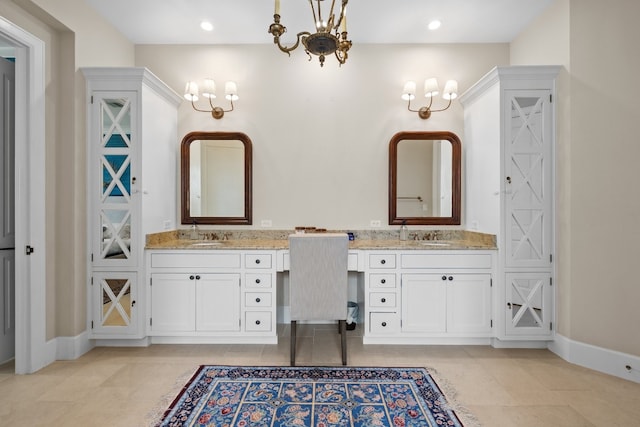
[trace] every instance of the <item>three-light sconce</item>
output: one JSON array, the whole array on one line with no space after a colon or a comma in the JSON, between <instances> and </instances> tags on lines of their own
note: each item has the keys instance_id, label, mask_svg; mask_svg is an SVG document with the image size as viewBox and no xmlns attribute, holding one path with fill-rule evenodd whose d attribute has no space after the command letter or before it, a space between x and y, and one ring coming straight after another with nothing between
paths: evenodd
<instances>
[{"instance_id":1,"label":"three-light sconce","mask_svg":"<svg viewBox=\"0 0 640 427\"><path fill-rule=\"evenodd\" d=\"M231 81L225 82L225 99L230 101L231 108L226 110L221 107L214 105L212 100L216 98L215 92L216 90L216 86L213 79L207 78L204 82L202 89L202 96L208 98L210 109L202 109L197 107L195 103L199 98L199 88L197 83L193 81L187 82L184 95L185 99L191 102L193 109L197 111L211 113L212 117L216 119L221 119L224 115L224 113L233 111L234 107L233 102L239 99L236 83Z\"/></svg>"},{"instance_id":2,"label":"three-light sconce","mask_svg":"<svg viewBox=\"0 0 640 427\"><path fill-rule=\"evenodd\" d=\"M410 81L405 84L402 94L402 99L408 102L408 110L412 112L417 112L421 119L428 119L433 112L439 112L447 110L451 105L452 100L457 97L458 85L456 80L450 80L446 82L442 97L446 100L448 100L446 107L439 109L432 109L433 99L439 92L438 80L434 78L430 78L425 81L424 87L425 97L429 98L429 104L420 108L417 110L411 108L411 102L416 96L416 84L414 81Z\"/></svg>"}]
</instances>

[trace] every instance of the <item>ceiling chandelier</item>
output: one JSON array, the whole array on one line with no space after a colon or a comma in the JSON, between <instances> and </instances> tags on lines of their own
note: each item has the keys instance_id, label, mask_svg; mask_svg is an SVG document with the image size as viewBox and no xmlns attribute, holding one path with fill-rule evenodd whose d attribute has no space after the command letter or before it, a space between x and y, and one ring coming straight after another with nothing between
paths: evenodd
<instances>
[{"instance_id":1,"label":"ceiling chandelier","mask_svg":"<svg viewBox=\"0 0 640 427\"><path fill-rule=\"evenodd\" d=\"M331 0L331 5L328 16L328 20L323 19L322 10L322 5L325 0L308 0L313 14L313 19L315 24L316 32L312 33L305 31L298 33L296 43L290 47L284 46L280 43L280 38L288 29L280 23L280 0L275 0L275 6L274 21L269 27L268 32L274 36L274 42L281 51L290 55L290 52L294 50L302 43L311 61L312 57L311 54L318 56L321 67L324 66L325 56L334 54L341 65L345 63L348 57L348 52L353 42L347 39L346 18L346 6L349 0L341 0L341 4L337 20L334 11L336 0Z\"/></svg>"}]
</instances>

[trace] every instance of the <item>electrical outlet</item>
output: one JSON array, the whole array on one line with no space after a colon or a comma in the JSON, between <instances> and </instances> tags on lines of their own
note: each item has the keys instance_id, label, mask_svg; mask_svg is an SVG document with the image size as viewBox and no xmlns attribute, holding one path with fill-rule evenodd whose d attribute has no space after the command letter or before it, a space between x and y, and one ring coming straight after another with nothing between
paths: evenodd
<instances>
[{"instance_id":1,"label":"electrical outlet","mask_svg":"<svg viewBox=\"0 0 640 427\"><path fill-rule=\"evenodd\" d=\"M272 227L272 221L270 220L261 220L261 227Z\"/></svg>"},{"instance_id":2,"label":"electrical outlet","mask_svg":"<svg viewBox=\"0 0 640 427\"><path fill-rule=\"evenodd\" d=\"M370 222L370 226L373 227L381 227L381 221L379 220L371 220Z\"/></svg>"}]
</instances>

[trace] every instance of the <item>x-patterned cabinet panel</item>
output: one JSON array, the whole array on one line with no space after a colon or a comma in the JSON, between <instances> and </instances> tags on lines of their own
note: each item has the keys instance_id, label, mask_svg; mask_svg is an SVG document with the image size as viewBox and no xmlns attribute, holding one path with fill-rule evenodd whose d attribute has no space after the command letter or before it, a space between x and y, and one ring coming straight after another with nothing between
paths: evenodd
<instances>
[{"instance_id":1,"label":"x-patterned cabinet panel","mask_svg":"<svg viewBox=\"0 0 640 427\"><path fill-rule=\"evenodd\" d=\"M138 297L137 272L93 272L91 283L94 307L92 311L91 332L92 336L104 334L136 335L140 333L138 318Z\"/></svg>"},{"instance_id":2,"label":"x-patterned cabinet panel","mask_svg":"<svg viewBox=\"0 0 640 427\"><path fill-rule=\"evenodd\" d=\"M530 273L506 273L506 299L505 303L506 317L506 335L530 336L531 338L552 336L552 317L553 313L552 300L552 282L550 273L540 272L532 272Z\"/></svg>"},{"instance_id":3,"label":"x-patterned cabinet panel","mask_svg":"<svg viewBox=\"0 0 640 427\"><path fill-rule=\"evenodd\" d=\"M505 253L505 265L511 267L549 267L552 247L552 200L553 196L552 179L552 151L553 147L552 112L550 98L551 90L505 90L505 97L509 113L505 125L505 192L506 196Z\"/></svg>"}]
</instances>

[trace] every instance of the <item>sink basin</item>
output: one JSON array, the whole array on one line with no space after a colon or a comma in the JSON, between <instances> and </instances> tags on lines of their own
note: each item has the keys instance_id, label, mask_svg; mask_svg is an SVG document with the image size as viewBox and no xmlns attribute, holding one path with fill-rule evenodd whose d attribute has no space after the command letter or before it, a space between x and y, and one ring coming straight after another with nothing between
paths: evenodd
<instances>
[{"instance_id":1,"label":"sink basin","mask_svg":"<svg viewBox=\"0 0 640 427\"><path fill-rule=\"evenodd\" d=\"M451 244L447 242L439 242L433 241L429 241L427 242L421 242L421 245L426 246L430 246L439 247L437 246L443 247L450 246Z\"/></svg>"},{"instance_id":2,"label":"sink basin","mask_svg":"<svg viewBox=\"0 0 640 427\"><path fill-rule=\"evenodd\" d=\"M191 246L196 247L209 247L220 246L224 243L220 242L199 242L191 244Z\"/></svg>"}]
</instances>

